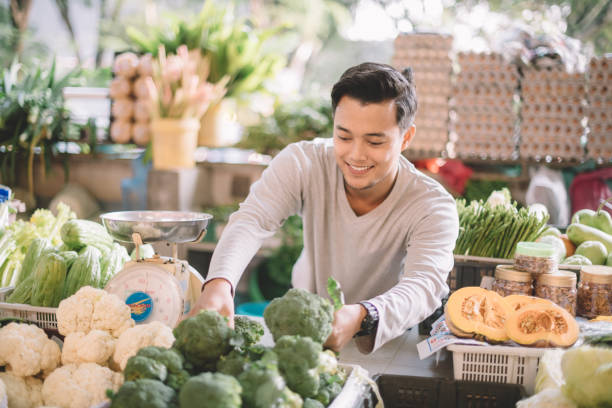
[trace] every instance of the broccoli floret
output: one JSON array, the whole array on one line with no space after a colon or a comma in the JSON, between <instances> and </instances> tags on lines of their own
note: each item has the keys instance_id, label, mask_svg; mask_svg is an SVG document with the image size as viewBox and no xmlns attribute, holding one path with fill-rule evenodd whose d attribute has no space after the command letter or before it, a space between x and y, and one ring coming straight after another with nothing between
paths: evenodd
<instances>
[{"instance_id":1,"label":"broccoli floret","mask_svg":"<svg viewBox=\"0 0 612 408\"><path fill-rule=\"evenodd\" d=\"M186 370L182 370L176 373L169 373L166 380L166 384L173 389L178 392L182 387L190 378L190 374Z\"/></svg>"},{"instance_id":2,"label":"broccoli floret","mask_svg":"<svg viewBox=\"0 0 612 408\"><path fill-rule=\"evenodd\" d=\"M278 369L278 360L276 355L272 350L267 350L263 355L260 360L249 363L247 363L243 372L238 377L243 389L242 398L244 408L301 408L302 404L302 400L300 396L294 393L287 387L285 382Z\"/></svg>"},{"instance_id":3,"label":"broccoli floret","mask_svg":"<svg viewBox=\"0 0 612 408\"><path fill-rule=\"evenodd\" d=\"M156 346L149 346L140 349L137 353L137 355L149 358L159 362L166 366L168 373L177 373L183 370L183 366L184 358L178 350L171 348L170 349Z\"/></svg>"},{"instance_id":4,"label":"broccoli floret","mask_svg":"<svg viewBox=\"0 0 612 408\"><path fill-rule=\"evenodd\" d=\"M309 337L295 336L283 336L276 342L274 350L279 359L279 368L289 387L291 389L305 398L314 398L317 394L320 382L319 375L320 354L322 354L322 346Z\"/></svg>"},{"instance_id":5,"label":"broccoli floret","mask_svg":"<svg viewBox=\"0 0 612 408\"><path fill-rule=\"evenodd\" d=\"M248 347L257 343L264 334L264 328L262 324L256 321L244 316L236 316L234 319L234 329L238 338L242 339L243 343L243 347Z\"/></svg>"},{"instance_id":6,"label":"broccoli floret","mask_svg":"<svg viewBox=\"0 0 612 408\"><path fill-rule=\"evenodd\" d=\"M176 405L176 394L173 389L156 380L148 379L140 379L133 381L126 381L121 387L118 392L111 396L111 408L168 408Z\"/></svg>"},{"instance_id":7,"label":"broccoli floret","mask_svg":"<svg viewBox=\"0 0 612 408\"><path fill-rule=\"evenodd\" d=\"M139 350L136 356L131 357L128 362L124 371L124 377L126 381L144 378L156 379L162 381L176 391L189 379L189 373L183 369L183 356L175 349L167 349L162 347L150 346Z\"/></svg>"},{"instance_id":8,"label":"broccoli floret","mask_svg":"<svg viewBox=\"0 0 612 408\"><path fill-rule=\"evenodd\" d=\"M345 380L343 375L338 374L330 374L325 372L320 374L320 386L317 394L315 398L325 406L329 405L334 399L342 390L343 385Z\"/></svg>"},{"instance_id":9,"label":"broccoli floret","mask_svg":"<svg viewBox=\"0 0 612 408\"><path fill-rule=\"evenodd\" d=\"M243 372L249 363L260 360L266 351L270 350L269 348L262 346L252 346L242 349L235 349L225 356L221 356L217 364L217 371L219 372L237 377ZM274 358L276 361L276 357L274 354Z\"/></svg>"},{"instance_id":10,"label":"broccoli floret","mask_svg":"<svg viewBox=\"0 0 612 408\"><path fill-rule=\"evenodd\" d=\"M308 398L304 400L304 402L302 408L324 408L327 406L326 405L317 400Z\"/></svg>"},{"instance_id":11,"label":"broccoli floret","mask_svg":"<svg viewBox=\"0 0 612 408\"><path fill-rule=\"evenodd\" d=\"M331 333L334 311L333 307L330 302L326 299L302 289L297 288L293 288L280 298L273 299L264 311L264 316L265 322L273 336L275 341L285 335L294 335L307 336L320 343L324 343Z\"/></svg>"},{"instance_id":12,"label":"broccoli floret","mask_svg":"<svg viewBox=\"0 0 612 408\"><path fill-rule=\"evenodd\" d=\"M167 368L161 363L152 359L142 356L137 355L129 358L124 371L124 377L125 381L133 381L139 379L149 379L158 380L164 382L167 377Z\"/></svg>"},{"instance_id":13,"label":"broccoli floret","mask_svg":"<svg viewBox=\"0 0 612 408\"><path fill-rule=\"evenodd\" d=\"M216 363L220 356L226 354L231 350L230 341L234 331L229 327L227 318L221 316L217 311L202 311L196 315L182 321L173 331L176 339L174 345L193 366L193 370L215 369Z\"/></svg>"},{"instance_id":14,"label":"broccoli floret","mask_svg":"<svg viewBox=\"0 0 612 408\"><path fill-rule=\"evenodd\" d=\"M242 403L240 394L242 390L240 383L233 377L224 374L206 372L190 378L183 386L179 394L179 398L180 408L203 408L207 407L230 408L240 408Z\"/></svg>"}]
</instances>

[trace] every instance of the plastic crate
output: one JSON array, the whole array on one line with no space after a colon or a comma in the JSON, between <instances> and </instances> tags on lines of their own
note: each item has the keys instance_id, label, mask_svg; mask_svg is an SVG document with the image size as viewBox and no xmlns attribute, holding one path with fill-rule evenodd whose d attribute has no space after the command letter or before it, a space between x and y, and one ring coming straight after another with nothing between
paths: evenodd
<instances>
[{"instance_id":1,"label":"plastic crate","mask_svg":"<svg viewBox=\"0 0 612 408\"><path fill-rule=\"evenodd\" d=\"M453 344L446 348L453 353L453 366L454 378L458 380L477 381L484 381L494 383L522 384L529 395L533 393L539 361L546 349L540 348L534 348L503 346L480 346Z\"/></svg>"},{"instance_id":2,"label":"plastic crate","mask_svg":"<svg viewBox=\"0 0 612 408\"><path fill-rule=\"evenodd\" d=\"M6 303L6 299L13 290L13 287L0 288L0 318L18 318L32 323L43 329L45 329L57 331L57 308L39 307L22 304Z\"/></svg>"},{"instance_id":3,"label":"plastic crate","mask_svg":"<svg viewBox=\"0 0 612 408\"><path fill-rule=\"evenodd\" d=\"M504 264L509 265L513 263L513 259L492 258L458 255L454 255L454 265L453 269L450 273L447 282L451 292L464 287L471 286L479 286L483 276L494 276L496 266Z\"/></svg>"},{"instance_id":4,"label":"plastic crate","mask_svg":"<svg viewBox=\"0 0 612 408\"><path fill-rule=\"evenodd\" d=\"M447 408L451 407L464 408L514 408L517 401L523 399L526 395L523 386L514 384L499 384L483 382L473 382L439 378L392 375L379 375L374 377L378 387L385 406L397 408ZM372 394L373 406L377 399Z\"/></svg>"}]
</instances>

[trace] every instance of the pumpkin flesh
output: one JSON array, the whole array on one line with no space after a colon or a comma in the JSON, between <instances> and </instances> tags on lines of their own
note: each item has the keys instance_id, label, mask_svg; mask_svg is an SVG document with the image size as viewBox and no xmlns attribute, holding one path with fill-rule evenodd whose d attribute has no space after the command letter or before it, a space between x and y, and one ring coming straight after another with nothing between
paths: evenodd
<instances>
[{"instance_id":1,"label":"pumpkin flesh","mask_svg":"<svg viewBox=\"0 0 612 408\"><path fill-rule=\"evenodd\" d=\"M550 305L534 304L528 305L521 308L510 316L506 323L506 330L510 339L517 343L525 346L540 347L568 347L574 344L578 337L579 329L575 319L564 309L550 302Z\"/></svg>"}]
</instances>

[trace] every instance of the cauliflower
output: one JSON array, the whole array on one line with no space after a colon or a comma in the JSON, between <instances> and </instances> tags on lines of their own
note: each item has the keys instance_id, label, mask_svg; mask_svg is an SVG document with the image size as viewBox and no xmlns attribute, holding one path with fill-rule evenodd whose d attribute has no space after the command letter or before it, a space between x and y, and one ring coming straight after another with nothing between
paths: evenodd
<instances>
[{"instance_id":1,"label":"cauliflower","mask_svg":"<svg viewBox=\"0 0 612 408\"><path fill-rule=\"evenodd\" d=\"M118 337L127 329L134 326L134 322L131 318L131 312L129 307L116 296L108 293L101 289L97 289L90 286L85 286L80 289L72 296L60 302L57 312L58 330L64 336L74 332L80 332L87 333L93 329L97 329L107 331L114 337Z\"/></svg>"},{"instance_id":2,"label":"cauliflower","mask_svg":"<svg viewBox=\"0 0 612 408\"><path fill-rule=\"evenodd\" d=\"M93 330L86 334L82 332L74 332L67 335L64 340L61 358L62 364L80 363L89 362L105 366L113 354L115 347L115 340L108 332L100 330Z\"/></svg>"},{"instance_id":3,"label":"cauliflower","mask_svg":"<svg viewBox=\"0 0 612 408\"><path fill-rule=\"evenodd\" d=\"M324 343L330 334L331 334L334 310L330 302L326 299L302 289L294 288L288 291L285 295L279 298L273 299L264 311L264 318L266 324L273 336L275 341L285 335L294 335L307 336L319 343Z\"/></svg>"},{"instance_id":4,"label":"cauliflower","mask_svg":"<svg viewBox=\"0 0 612 408\"><path fill-rule=\"evenodd\" d=\"M113 361L123 372L129 358L137 354L140 349L149 346L157 346L167 348L171 348L175 340L172 329L160 322L154 322L146 324L138 325L124 331L115 344L115 351L113 357Z\"/></svg>"},{"instance_id":5,"label":"cauliflower","mask_svg":"<svg viewBox=\"0 0 612 408\"><path fill-rule=\"evenodd\" d=\"M11 323L0 329L0 366L8 365L14 374L21 377L32 376L37 374L42 371L49 372L53 370L59 365L60 359L60 348L55 342L49 339L43 330L34 325L15 323Z\"/></svg>"},{"instance_id":6,"label":"cauliflower","mask_svg":"<svg viewBox=\"0 0 612 408\"><path fill-rule=\"evenodd\" d=\"M231 376L219 373L214 373L206 372L190 378L182 387L179 394L179 403L181 407L200 407L205 406L231 408L238 408L242 406L241 394L242 388L237 379Z\"/></svg>"},{"instance_id":7,"label":"cauliflower","mask_svg":"<svg viewBox=\"0 0 612 408\"><path fill-rule=\"evenodd\" d=\"M183 320L174 330L176 341L174 345L183 355L187 361L200 371L212 371L221 355L227 354L231 350L230 342L235 332L228 326L227 319L221 316L217 311L203 311L192 317Z\"/></svg>"},{"instance_id":8,"label":"cauliflower","mask_svg":"<svg viewBox=\"0 0 612 408\"><path fill-rule=\"evenodd\" d=\"M82 364L69 364L61 367L52 372L45 380L42 389L43 398L46 405L51 405L63 408L88 408L107 400L106 393L106 389L118 390L122 382L122 377L120 373L115 373L108 368L92 363L84 363Z\"/></svg>"},{"instance_id":9,"label":"cauliflower","mask_svg":"<svg viewBox=\"0 0 612 408\"><path fill-rule=\"evenodd\" d=\"M43 404L42 395L42 381L33 377L20 377L11 372L0 372L0 382L4 382L6 389L6 393L8 397L8 406L11 408L36 408ZM2 406L2 399L0 396L0 406Z\"/></svg>"}]
</instances>

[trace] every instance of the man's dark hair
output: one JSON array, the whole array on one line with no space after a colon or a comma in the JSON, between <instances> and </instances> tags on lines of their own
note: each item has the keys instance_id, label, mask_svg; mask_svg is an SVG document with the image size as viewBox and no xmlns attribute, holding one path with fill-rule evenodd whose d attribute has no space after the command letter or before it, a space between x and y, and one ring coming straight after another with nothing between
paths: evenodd
<instances>
[{"instance_id":1,"label":"man's dark hair","mask_svg":"<svg viewBox=\"0 0 612 408\"><path fill-rule=\"evenodd\" d=\"M389 65L377 63L367 62L350 68L343 73L339 81L334 85L331 93L332 105L332 113L334 113L339 102L343 96L349 96L358 100L365 104L372 103L378 103L389 100L394 100L396 107L396 119L399 127L403 132L411 125L417 110L417 96L411 68L407 68L401 73Z\"/></svg>"}]
</instances>

